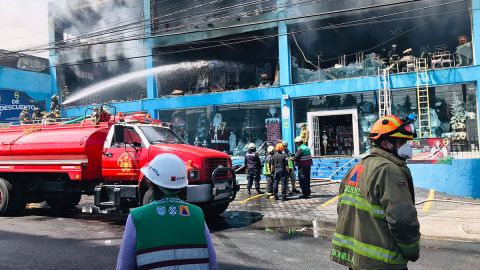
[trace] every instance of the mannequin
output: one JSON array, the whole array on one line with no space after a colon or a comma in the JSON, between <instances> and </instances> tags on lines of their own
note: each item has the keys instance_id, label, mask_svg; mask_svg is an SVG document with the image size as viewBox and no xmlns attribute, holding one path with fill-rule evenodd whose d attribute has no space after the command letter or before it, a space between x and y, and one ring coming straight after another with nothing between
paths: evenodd
<instances>
[{"instance_id":1,"label":"mannequin","mask_svg":"<svg viewBox=\"0 0 480 270\"><path fill-rule=\"evenodd\" d=\"M233 152L236 147L236 140L237 140L236 136L234 132L231 132L229 138L229 147L230 151L232 151Z\"/></svg>"},{"instance_id":2,"label":"mannequin","mask_svg":"<svg viewBox=\"0 0 480 270\"><path fill-rule=\"evenodd\" d=\"M326 131L323 131L322 142L324 153L324 155L327 155L327 150L328 140L328 136L326 135Z\"/></svg>"}]
</instances>

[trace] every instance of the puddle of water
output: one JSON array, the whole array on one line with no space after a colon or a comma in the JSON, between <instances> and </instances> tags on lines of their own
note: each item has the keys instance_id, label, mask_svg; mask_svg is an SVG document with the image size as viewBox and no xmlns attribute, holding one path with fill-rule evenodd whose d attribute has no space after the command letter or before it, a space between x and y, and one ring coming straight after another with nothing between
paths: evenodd
<instances>
[{"instance_id":1,"label":"puddle of water","mask_svg":"<svg viewBox=\"0 0 480 270\"><path fill-rule=\"evenodd\" d=\"M307 221L288 219L263 219L251 225L256 229L263 230L268 233L282 234L286 234L290 236L305 236L319 238L330 238L334 231L334 229L330 223L323 222L316 220L312 222L311 221Z\"/></svg>"}]
</instances>

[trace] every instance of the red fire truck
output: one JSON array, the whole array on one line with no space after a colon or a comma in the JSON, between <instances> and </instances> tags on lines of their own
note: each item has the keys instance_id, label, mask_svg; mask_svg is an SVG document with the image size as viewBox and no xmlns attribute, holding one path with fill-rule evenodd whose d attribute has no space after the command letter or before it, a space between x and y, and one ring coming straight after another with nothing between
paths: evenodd
<instances>
[{"instance_id":1,"label":"red fire truck","mask_svg":"<svg viewBox=\"0 0 480 270\"><path fill-rule=\"evenodd\" d=\"M235 177L230 157L226 153L189 145L166 124L150 118L147 114L139 113L128 116L112 116L103 121L86 116L74 121L44 125L27 124L0 128L0 215L15 215L21 213L29 202L46 202L53 210L64 210L74 208L79 202L82 194L94 195L95 205L102 209L125 211L149 201L146 181L140 169L157 155L163 153L174 153L186 163L189 183L186 196L187 201L199 205L208 216L223 213L235 197L239 187Z\"/></svg>"}]
</instances>

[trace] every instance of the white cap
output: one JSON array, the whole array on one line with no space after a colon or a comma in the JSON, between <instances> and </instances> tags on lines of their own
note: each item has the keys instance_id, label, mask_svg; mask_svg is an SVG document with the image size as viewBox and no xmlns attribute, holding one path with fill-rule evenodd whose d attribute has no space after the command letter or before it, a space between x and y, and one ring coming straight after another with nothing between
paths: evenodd
<instances>
[{"instance_id":1,"label":"white cap","mask_svg":"<svg viewBox=\"0 0 480 270\"><path fill-rule=\"evenodd\" d=\"M160 187L171 189L182 189L188 185L187 172L185 164L177 155L167 153L158 155L147 165L141 168L141 172L152 182Z\"/></svg>"}]
</instances>

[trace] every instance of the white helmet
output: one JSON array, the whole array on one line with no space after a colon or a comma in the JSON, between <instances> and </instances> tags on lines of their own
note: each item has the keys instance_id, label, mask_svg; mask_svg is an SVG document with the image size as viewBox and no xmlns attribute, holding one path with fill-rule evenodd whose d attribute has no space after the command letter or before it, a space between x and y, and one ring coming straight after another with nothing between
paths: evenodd
<instances>
[{"instance_id":1,"label":"white helmet","mask_svg":"<svg viewBox=\"0 0 480 270\"><path fill-rule=\"evenodd\" d=\"M274 146L270 145L269 147L268 145L267 152L269 153L273 153L275 149Z\"/></svg>"},{"instance_id":2,"label":"white helmet","mask_svg":"<svg viewBox=\"0 0 480 270\"><path fill-rule=\"evenodd\" d=\"M248 145L248 149L251 150L252 150L256 149L256 145L253 143L249 143Z\"/></svg>"},{"instance_id":3,"label":"white helmet","mask_svg":"<svg viewBox=\"0 0 480 270\"><path fill-rule=\"evenodd\" d=\"M302 143L303 141L302 137L298 136L294 139L295 144L296 143Z\"/></svg>"},{"instance_id":4,"label":"white helmet","mask_svg":"<svg viewBox=\"0 0 480 270\"><path fill-rule=\"evenodd\" d=\"M141 168L141 172L152 182L158 186L169 189L182 189L188 185L187 172L186 167L184 163L177 155L165 153L167 154L163 154L157 155L154 159L150 161L149 165Z\"/></svg>"}]
</instances>

